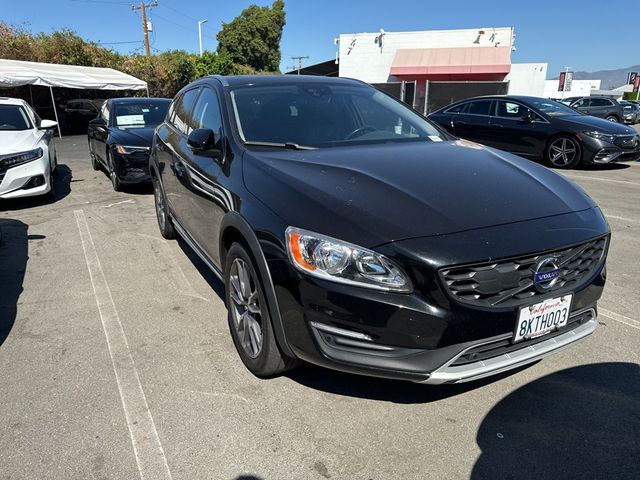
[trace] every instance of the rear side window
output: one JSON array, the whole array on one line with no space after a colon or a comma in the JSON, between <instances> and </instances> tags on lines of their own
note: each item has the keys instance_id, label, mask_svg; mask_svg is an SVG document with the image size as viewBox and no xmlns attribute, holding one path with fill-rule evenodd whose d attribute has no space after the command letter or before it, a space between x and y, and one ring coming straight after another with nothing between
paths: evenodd
<instances>
[{"instance_id":1,"label":"rear side window","mask_svg":"<svg viewBox=\"0 0 640 480\"><path fill-rule=\"evenodd\" d=\"M198 96L200 90L199 88L195 88L184 93L175 106L175 116L173 124L177 130L187 135L194 129L194 122L192 116L193 107Z\"/></svg>"},{"instance_id":2,"label":"rear side window","mask_svg":"<svg viewBox=\"0 0 640 480\"><path fill-rule=\"evenodd\" d=\"M482 115L486 116L490 115L490 109L492 102L491 100L478 100L476 101L472 101L467 104L468 106L464 113L469 114L478 115Z\"/></svg>"},{"instance_id":3,"label":"rear side window","mask_svg":"<svg viewBox=\"0 0 640 480\"><path fill-rule=\"evenodd\" d=\"M602 98L593 98L595 99L591 99L591 106L598 107L603 107L612 106L613 102L611 100Z\"/></svg>"}]
</instances>

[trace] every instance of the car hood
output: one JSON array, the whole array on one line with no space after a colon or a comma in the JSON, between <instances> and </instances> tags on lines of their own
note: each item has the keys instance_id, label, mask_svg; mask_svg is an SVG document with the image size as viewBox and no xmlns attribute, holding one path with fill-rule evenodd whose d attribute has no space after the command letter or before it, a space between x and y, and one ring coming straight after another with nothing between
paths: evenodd
<instances>
[{"instance_id":1,"label":"car hood","mask_svg":"<svg viewBox=\"0 0 640 480\"><path fill-rule=\"evenodd\" d=\"M111 138L113 141L133 146L142 146L151 147L155 127L136 128L128 129L121 129L112 127L110 130Z\"/></svg>"},{"instance_id":2,"label":"car hood","mask_svg":"<svg viewBox=\"0 0 640 480\"><path fill-rule=\"evenodd\" d=\"M447 142L416 142L397 144L341 147L304 151L248 151L244 156L243 164L245 184L250 191L289 225L307 229L369 247L392 241L416 237L438 235L562 214L590 208L596 204L577 186L563 177L535 163L464 140Z\"/></svg>"},{"instance_id":3,"label":"car hood","mask_svg":"<svg viewBox=\"0 0 640 480\"><path fill-rule=\"evenodd\" d=\"M613 122L608 120L588 115L570 115L572 116L554 117L554 120L559 123L563 123L574 129L595 130L610 134L622 135L635 134L635 130L620 123Z\"/></svg>"},{"instance_id":4,"label":"car hood","mask_svg":"<svg viewBox=\"0 0 640 480\"><path fill-rule=\"evenodd\" d=\"M43 134L40 130L29 129L31 130L15 131L0 131L0 155L19 152L27 151L35 148Z\"/></svg>"}]
</instances>

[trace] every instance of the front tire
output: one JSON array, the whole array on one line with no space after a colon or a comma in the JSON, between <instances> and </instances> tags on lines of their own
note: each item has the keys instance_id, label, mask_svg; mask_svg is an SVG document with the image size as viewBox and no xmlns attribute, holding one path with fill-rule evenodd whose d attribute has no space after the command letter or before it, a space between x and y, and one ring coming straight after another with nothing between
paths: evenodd
<instances>
[{"instance_id":1,"label":"front tire","mask_svg":"<svg viewBox=\"0 0 640 480\"><path fill-rule=\"evenodd\" d=\"M605 118L610 121L615 123L619 123L620 120L616 116L612 115L608 116Z\"/></svg>"},{"instance_id":2,"label":"front tire","mask_svg":"<svg viewBox=\"0 0 640 480\"><path fill-rule=\"evenodd\" d=\"M122 185L116 171L115 162L112 154L110 150L107 151L108 167L108 172L112 185L113 189L118 192L122 190Z\"/></svg>"},{"instance_id":3,"label":"front tire","mask_svg":"<svg viewBox=\"0 0 640 480\"><path fill-rule=\"evenodd\" d=\"M296 360L288 357L281 352L275 337L263 288L252 258L242 244L234 243L228 252L224 271L226 303L228 311L228 321L231 335L237 351L244 365L257 377L264 378L276 376L296 365Z\"/></svg>"},{"instance_id":4,"label":"front tire","mask_svg":"<svg viewBox=\"0 0 640 480\"><path fill-rule=\"evenodd\" d=\"M547 165L553 168L568 169L575 167L580 163L582 156L582 149L579 141L572 137L563 135L552 138L550 141L545 152L545 161Z\"/></svg>"},{"instance_id":5,"label":"front tire","mask_svg":"<svg viewBox=\"0 0 640 480\"><path fill-rule=\"evenodd\" d=\"M92 147L91 142L89 142L89 146L90 158L92 169L97 172L100 168L100 166L97 160L97 158L94 152Z\"/></svg>"}]
</instances>

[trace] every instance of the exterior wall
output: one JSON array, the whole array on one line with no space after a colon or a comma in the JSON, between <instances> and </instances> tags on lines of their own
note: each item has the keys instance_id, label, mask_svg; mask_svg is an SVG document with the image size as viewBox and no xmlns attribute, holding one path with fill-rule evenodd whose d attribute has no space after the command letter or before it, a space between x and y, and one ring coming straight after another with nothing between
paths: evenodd
<instances>
[{"instance_id":1,"label":"exterior wall","mask_svg":"<svg viewBox=\"0 0 640 480\"><path fill-rule=\"evenodd\" d=\"M543 97L548 98L554 98L559 99L567 97L582 96L590 96L593 90L600 90L601 80L572 80L571 90L563 92L558 91L559 79L554 80L545 80L544 91Z\"/></svg>"},{"instance_id":2,"label":"exterior wall","mask_svg":"<svg viewBox=\"0 0 640 480\"><path fill-rule=\"evenodd\" d=\"M513 43L513 30L510 26L503 28L487 28L455 30L404 32L341 34L339 38L339 77L355 78L370 83L381 83L398 80L389 73L397 49L425 48L447 48L456 47L507 46L511 47Z\"/></svg>"},{"instance_id":3,"label":"exterior wall","mask_svg":"<svg viewBox=\"0 0 640 480\"><path fill-rule=\"evenodd\" d=\"M548 64L544 63L525 63L521 64L512 64L510 72L505 79L509 82L509 95L525 95L543 97L545 90L545 82Z\"/></svg>"}]
</instances>

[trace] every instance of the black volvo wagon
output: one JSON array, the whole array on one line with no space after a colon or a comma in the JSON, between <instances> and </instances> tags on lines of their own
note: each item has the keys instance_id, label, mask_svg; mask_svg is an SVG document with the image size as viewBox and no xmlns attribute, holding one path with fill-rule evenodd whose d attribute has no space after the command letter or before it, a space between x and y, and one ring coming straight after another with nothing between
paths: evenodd
<instances>
[{"instance_id":1,"label":"black volvo wagon","mask_svg":"<svg viewBox=\"0 0 640 480\"><path fill-rule=\"evenodd\" d=\"M158 222L165 239L180 235L225 283L230 332L240 357L249 370L260 377L277 375L302 360L345 371L435 384L472 380L527 364L585 338L596 329L596 305L604 286L609 227L600 209L580 188L554 172L519 157L452 136L391 97L363 83L354 80L298 76L205 77L185 87L175 97L164 122L156 129L150 159Z\"/></svg>"}]
</instances>

